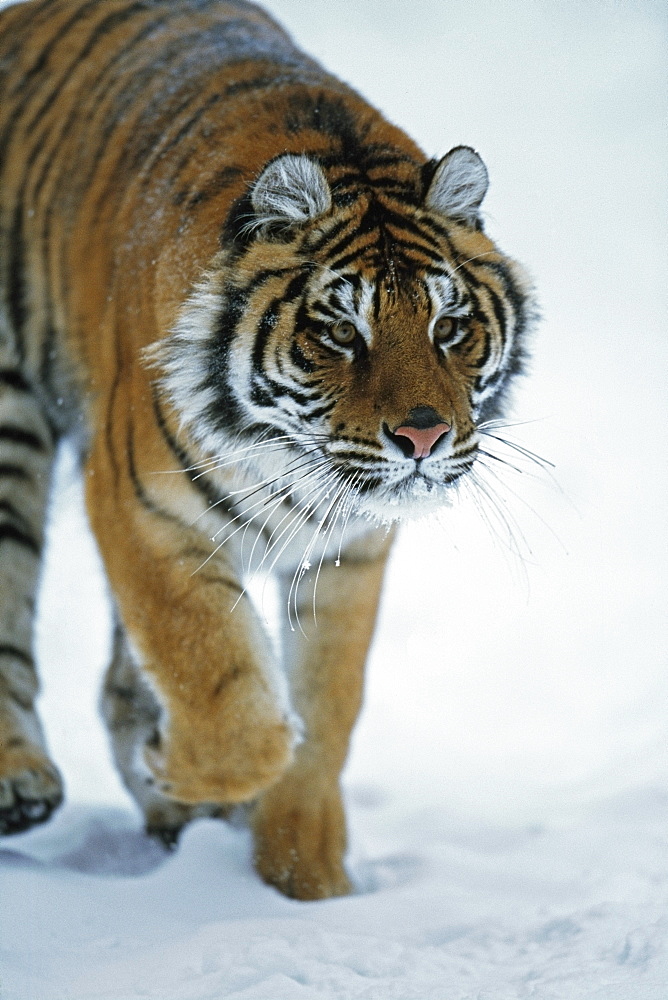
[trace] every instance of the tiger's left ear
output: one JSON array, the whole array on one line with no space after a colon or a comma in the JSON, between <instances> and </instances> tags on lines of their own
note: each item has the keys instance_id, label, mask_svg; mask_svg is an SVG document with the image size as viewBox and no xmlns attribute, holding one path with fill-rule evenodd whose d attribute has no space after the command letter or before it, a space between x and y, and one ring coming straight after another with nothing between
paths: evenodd
<instances>
[{"instance_id":1,"label":"tiger's left ear","mask_svg":"<svg viewBox=\"0 0 668 1000\"><path fill-rule=\"evenodd\" d=\"M256 218L251 226L255 229L273 225L286 226L302 224L324 214L331 206L331 192L322 168L316 161L305 155L283 154L270 162L260 174L251 191L251 202Z\"/></svg>"},{"instance_id":2,"label":"tiger's left ear","mask_svg":"<svg viewBox=\"0 0 668 1000\"><path fill-rule=\"evenodd\" d=\"M489 181L487 169L481 158L471 147L459 146L449 151L437 165L425 197L425 205L443 215L463 221L469 225L475 226L478 222L478 211L488 188Z\"/></svg>"}]
</instances>

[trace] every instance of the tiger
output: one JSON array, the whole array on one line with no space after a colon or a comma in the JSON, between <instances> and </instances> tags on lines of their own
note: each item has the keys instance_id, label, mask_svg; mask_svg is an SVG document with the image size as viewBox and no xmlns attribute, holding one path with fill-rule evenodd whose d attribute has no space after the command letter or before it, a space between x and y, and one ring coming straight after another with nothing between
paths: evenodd
<instances>
[{"instance_id":1,"label":"tiger","mask_svg":"<svg viewBox=\"0 0 668 1000\"><path fill-rule=\"evenodd\" d=\"M485 235L481 211L489 176L479 153L464 144L432 159L353 90L300 50L269 13L247 0L26 0L0 11L0 833L13 834L47 820L63 799L62 776L51 760L35 705L39 690L32 635L54 459L60 441L71 441L79 458L89 520L104 565L113 612L113 642L100 702L116 764L150 834L172 849L185 825L197 817L243 816L253 835L253 864L261 879L291 898L313 900L351 893L341 775L362 700L364 667L375 624L384 572L399 522L447 508L475 467L484 427L504 416L511 386L525 367L527 337L535 311L530 278ZM280 598L281 642L275 643L247 587L260 574L273 581Z\"/></svg>"}]
</instances>

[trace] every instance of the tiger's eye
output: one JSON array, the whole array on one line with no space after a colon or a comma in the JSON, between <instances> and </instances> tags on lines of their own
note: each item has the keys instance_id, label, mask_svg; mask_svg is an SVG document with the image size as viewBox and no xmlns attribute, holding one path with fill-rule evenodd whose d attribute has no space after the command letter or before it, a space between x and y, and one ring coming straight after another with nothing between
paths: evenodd
<instances>
[{"instance_id":1,"label":"tiger's eye","mask_svg":"<svg viewBox=\"0 0 668 1000\"><path fill-rule=\"evenodd\" d=\"M446 343L454 337L457 331L458 323L456 317L442 316L436 320L434 327L434 340L440 343Z\"/></svg>"},{"instance_id":2,"label":"tiger's eye","mask_svg":"<svg viewBox=\"0 0 668 1000\"><path fill-rule=\"evenodd\" d=\"M331 327L330 332L333 339L338 343L344 345L350 345L355 339L357 335L357 330L353 323L347 321L343 321Z\"/></svg>"}]
</instances>

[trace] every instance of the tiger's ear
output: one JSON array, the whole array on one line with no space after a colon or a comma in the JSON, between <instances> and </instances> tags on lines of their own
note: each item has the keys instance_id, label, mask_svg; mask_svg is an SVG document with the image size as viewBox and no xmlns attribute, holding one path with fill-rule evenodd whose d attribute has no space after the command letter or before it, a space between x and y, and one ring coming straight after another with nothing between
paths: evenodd
<instances>
[{"instance_id":1,"label":"tiger's ear","mask_svg":"<svg viewBox=\"0 0 668 1000\"><path fill-rule=\"evenodd\" d=\"M331 206L331 191L323 171L318 163L306 155L284 154L270 162L260 174L251 191L251 203L256 217L251 225L253 229L275 225L287 227L304 223L324 214Z\"/></svg>"},{"instance_id":2,"label":"tiger's ear","mask_svg":"<svg viewBox=\"0 0 668 1000\"><path fill-rule=\"evenodd\" d=\"M478 221L478 211L487 190L489 181L487 169L481 158L472 148L465 146L458 146L449 151L438 163L425 197L425 205L443 215L463 221L470 225L476 225Z\"/></svg>"}]
</instances>

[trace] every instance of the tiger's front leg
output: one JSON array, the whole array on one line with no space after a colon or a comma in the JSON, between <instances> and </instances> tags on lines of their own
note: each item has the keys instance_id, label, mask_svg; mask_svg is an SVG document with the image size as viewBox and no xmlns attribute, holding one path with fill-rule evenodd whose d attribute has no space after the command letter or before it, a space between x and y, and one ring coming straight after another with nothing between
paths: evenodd
<instances>
[{"instance_id":1,"label":"tiger's front leg","mask_svg":"<svg viewBox=\"0 0 668 1000\"><path fill-rule=\"evenodd\" d=\"M88 507L126 638L126 647L144 683L152 691L159 710L153 726L134 726L135 735L142 734L142 746L136 745L124 780L142 806L160 797L184 804L230 804L251 800L277 780L292 760L294 735L284 683L271 658L269 642L249 601L242 597L233 613L229 612L241 592L232 564L216 557L202 566L210 550L205 537L141 490L137 476L128 485L120 468L114 469L101 445L90 457L87 479ZM139 780L150 789L144 796L137 791ZM104 712L119 722L112 707Z\"/></svg>"},{"instance_id":2,"label":"tiger's front leg","mask_svg":"<svg viewBox=\"0 0 668 1000\"><path fill-rule=\"evenodd\" d=\"M289 896L305 900L347 895L352 889L343 861L346 848L346 825L339 778L347 755L350 735L361 705L364 665L375 622L383 576L391 539L385 532L375 531L349 549L340 566L324 563L318 578L316 601L317 625L313 619L313 581L303 580L299 588L297 605L306 636L298 629L286 633L285 650L294 707L305 724L304 739L296 749L294 761L281 780L264 793L252 809L251 822L255 840L255 865L262 878ZM291 579L285 579L282 614L286 613Z\"/></svg>"}]
</instances>

